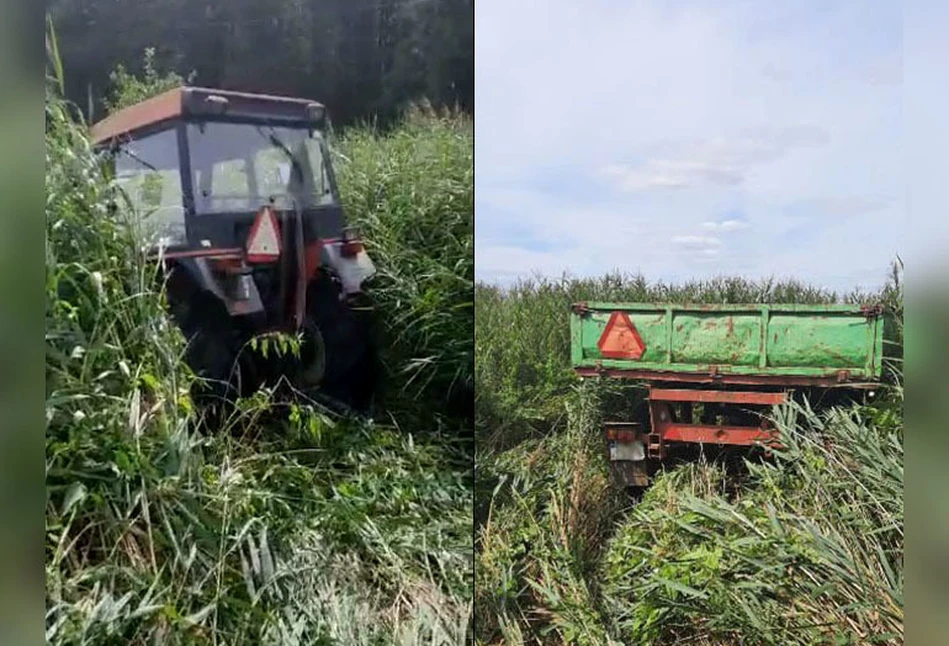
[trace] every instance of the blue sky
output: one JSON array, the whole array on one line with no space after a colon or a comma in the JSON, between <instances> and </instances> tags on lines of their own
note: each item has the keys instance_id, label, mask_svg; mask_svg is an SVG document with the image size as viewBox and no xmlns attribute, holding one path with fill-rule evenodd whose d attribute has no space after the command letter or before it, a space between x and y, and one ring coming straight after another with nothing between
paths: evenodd
<instances>
[{"instance_id":1,"label":"blue sky","mask_svg":"<svg viewBox=\"0 0 949 646\"><path fill-rule=\"evenodd\" d=\"M794 276L840 290L881 284L897 252L906 259L907 178L904 169L904 11L900 3L855 1L627 2L600 0L479 0L476 9L476 277L501 284L532 273L594 275L617 269L668 281L724 274ZM919 48L943 41L935 28L926 33L926 10L915 15Z\"/></svg>"}]
</instances>

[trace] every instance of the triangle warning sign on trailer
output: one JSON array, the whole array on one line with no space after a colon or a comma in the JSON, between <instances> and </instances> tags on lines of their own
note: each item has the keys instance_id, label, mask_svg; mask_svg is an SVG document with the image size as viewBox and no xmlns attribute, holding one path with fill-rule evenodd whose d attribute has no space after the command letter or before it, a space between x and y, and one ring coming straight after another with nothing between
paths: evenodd
<instances>
[{"instance_id":1,"label":"triangle warning sign on trailer","mask_svg":"<svg viewBox=\"0 0 949 646\"><path fill-rule=\"evenodd\" d=\"M247 261L252 262L267 262L279 257L281 250L279 228L274 210L266 206L259 213L248 236L247 245Z\"/></svg>"},{"instance_id":2,"label":"triangle warning sign on trailer","mask_svg":"<svg viewBox=\"0 0 949 646\"><path fill-rule=\"evenodd\" d=\"M603 357L613 359L626 359L639 360L646 348L638 331L625 312L614 311L611 316L597 344L599 350Z\"/></svg>"}]
</instances>

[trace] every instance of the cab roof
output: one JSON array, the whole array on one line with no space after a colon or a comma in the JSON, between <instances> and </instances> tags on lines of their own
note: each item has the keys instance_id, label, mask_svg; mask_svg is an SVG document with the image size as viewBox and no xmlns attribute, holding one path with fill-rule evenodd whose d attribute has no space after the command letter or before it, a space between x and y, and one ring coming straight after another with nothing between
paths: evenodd
<instances>
[{"instance_id":1,"label":"cab roof","mask_svg":"<svg viewBox=\"0 0 949 646\"><path fill-rule=\"evenodd\" d=\"M258 117L282 121L317 122L322 120L324 105L305 99L186 86L181 86L115 112L92 126L91 135L93 145L97 145L147 127L186 116L209 116L221 113L222 108L229 116L248 118Z\"/></svg>"}]
</instances>

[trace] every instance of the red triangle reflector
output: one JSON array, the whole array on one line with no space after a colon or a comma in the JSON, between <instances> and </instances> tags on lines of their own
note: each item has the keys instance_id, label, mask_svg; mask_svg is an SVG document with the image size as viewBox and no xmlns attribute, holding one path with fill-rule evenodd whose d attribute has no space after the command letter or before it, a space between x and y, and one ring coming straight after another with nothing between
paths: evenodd
<instances>
[{"instance_id":1,"label":"red triangle reflector","mask_svg":"<svg viewBox=\"0 0 949 646\"><path fill-rule=\"evenodd\" d=\"M252 262L265 262L272 261L279 257L281 252L279 227L275 213L270 207L264 207L258 214L247 239L247 261Z\"/></svg>"},{"instance_id":2,"label":"red triangle reflector","mask_svg":"<svg viewBox=\"0 0 949 646\"><path fill-rule=\"evenodd\" d=\"M603 357L613 359L626 359L639 360L645 350L645 346L637 330L625 312L614 311L611 316L597 344L599 350Z\"/></svg>"}]
</instances>

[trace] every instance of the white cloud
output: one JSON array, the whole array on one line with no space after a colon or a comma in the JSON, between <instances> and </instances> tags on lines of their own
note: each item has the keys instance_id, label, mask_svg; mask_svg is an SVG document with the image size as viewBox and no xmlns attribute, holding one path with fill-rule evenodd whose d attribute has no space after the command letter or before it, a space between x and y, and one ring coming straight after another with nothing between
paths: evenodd
<instances>
[{"instance_id":1,"label":"white cloud","mask_svg":"<svg viewBox=\"0 0 949 646\"><path fill-rule=\"evenodd\" d=\"M702 228L711 231L715 231L725 233L745 229L749 226L747 222L740 220L732 219L728 219L720 222L710 221L706 221L702 223Z\"/></svg>"},{"instance_id":2,"label":"white cloud","mask_svg":"<svg viewBox=\"0 0 949 646\"><path fill-rule=\"evenodd\" d=\"M608 165L601 170L601 175L615 180L618 188L625 191L634 191L658 188L682 188L707 183L728 186L737 186L743 182L747 173L755 166L778 160L797 148L821 146L829 142L828 134L818 127L761 128L729 136L693 141L665 142L651 146L667 149L667 156L650 159L638 166Z\"/></svg>"},{"instance_id":3,"label":"white cloud","mask_svg":"<svg viewBox=\"0 0 949 646\"><path fill-rule=\"evenodd\" d=\"M600 173L605 177L613 179L616 187L623 191L632 192L653 189L678 189L696 185L702 182L725 185L736 185L741 183L743 177L734 169L715 166L706 162L683 160L651 160L641 167L633 168L617 165L612 165L604 168Z\"/></svg>"},{"instance_id":4,"label":"white cloud","mask_svg":"<svg viewBox=\"0 0 949 646\"><path fill-rule=\"evenodd\" d=\"M818 6L798 3L691 3L676 9L658 1L641 3L481 0L476 13L476 152L476 270L482 279L530 272L598 274L617 267L668 280L724 272L752 275L791 274L833 285L876 279L900 247L902 172L900 152L899 8L848 1ZM511 221L530 236L523 239L495 237Z\"/></svg>"},{"instance_id":5,"label":"white cloud","mask_svg":"<svg viewBox=\"0 0 949 646\"><path fill-rule=\"evenodd\" d=\"M682 236L677 236L673 238L673 242L685 248L702 250L710 248L718 248L721 244L721 240L717 238L691 235L686 235Z\"/></svg>"}]
</instances>

